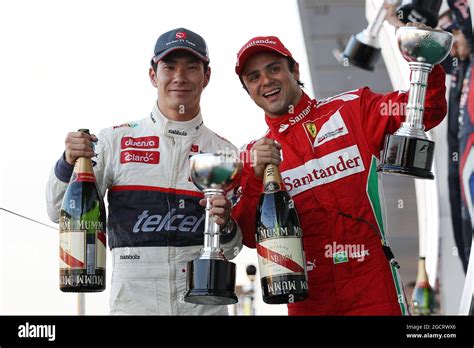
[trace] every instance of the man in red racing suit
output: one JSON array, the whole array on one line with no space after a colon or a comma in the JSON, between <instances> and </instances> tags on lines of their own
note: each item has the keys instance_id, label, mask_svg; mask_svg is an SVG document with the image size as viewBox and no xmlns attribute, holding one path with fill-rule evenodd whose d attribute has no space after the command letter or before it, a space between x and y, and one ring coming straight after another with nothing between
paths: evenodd
<instances>
[{"instance_id":1,"label":"man in red racing suit","mask_svg":"<svg viewBox=\"0 0 474 348\"><path fill-rule=\"evenodd\" d=\"M265 137L248 145L246 150L257 154L255 163L245 163L239 202L233 208L232 214L242 228L245 246L255 248L255 214L262 188L262 174L265 163L279 164L285 186L294 201L302 226L310 293L306 301L288 304L289 315L407 315L408 311L402 283L397 269L398 265L387 243L382 215L383 204L376 170L385 135L394 133L404 120L404 114L396 114L408 102L408 92L396 91L385 95L374 93L367 87L347 92L325 100L313 100L300 89L298 64L277 37L256 37L243 46L238 55L236 72L250 96L265 112L265 119L269 129ZM426 129L431 129L441 122L447 111L445 96L445 72L438 64L430 74L425 105L424 122ZM281 144L282 158L280 163L278 143Z\"/></svg>"}]
</instances>

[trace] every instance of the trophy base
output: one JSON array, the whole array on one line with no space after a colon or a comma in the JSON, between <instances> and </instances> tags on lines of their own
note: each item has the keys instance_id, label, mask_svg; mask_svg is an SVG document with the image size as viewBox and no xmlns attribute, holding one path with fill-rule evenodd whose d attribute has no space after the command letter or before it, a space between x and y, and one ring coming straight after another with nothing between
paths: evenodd
<instances>
[{"instance_id":1,"label":"trophy base","mask_svg":"<svg viewBox=\"0 0 474 348\"><path fill-rule=\"evenodd\" d=\"M235 279L236 267L234 263L225 260L209 259L196 259L187 263L187 288L184 297L184 301L189 303L205 305L228 305L237 303L238 299L234 291L235 287Z\"/></svg>"},{"instance_id":2,"label":"trophy base","mask_svg":"<svg viewBox=\"0 0 474 348\"><path fill-rule=\"evenodd\" d=\"M434 175L431 171L435 143L429 140L416 138L412 138L398 135L387 135L385 139L385 143L382 160L382 163L378 166L377 171L392 174L396 174L415 177L421 179L434 179Z\"/></svg>"},{"instance_id":3,"label":"trophy base","mask_svg":"<svg viewBox=\"0 0 474 348\"><path fill-rule=\"evenodd\" d=\"M374 71L374 66L380 55L380 49L366 44L357 39L357 37L353 35L350 39L344 51L343 56L348 59L350 63L360 68L370 71Z\"/></svg>"}]
</instances>

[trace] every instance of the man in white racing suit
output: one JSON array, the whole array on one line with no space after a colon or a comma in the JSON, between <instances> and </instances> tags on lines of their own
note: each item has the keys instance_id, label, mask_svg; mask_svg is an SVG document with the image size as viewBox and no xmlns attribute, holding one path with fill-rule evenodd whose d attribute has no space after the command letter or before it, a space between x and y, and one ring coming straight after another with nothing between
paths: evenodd
<instances>
[{"instance_id":1,"label":"man in white racing suit","mask_svg":"<svg viewBox=\"0 0 474 348\"><path fill-rule=\"evenodd\" d=\"M204 238L204 197L190 179L189 157L194 154L221 151L237 151L233 145L204 126L200 110L200 97L210 78L209 58L206 44L202 37L187 29L179 28L163 34L157 40L149 72L151 82L158 92L158 99L149 115L140 120L102 130L97 137L80 132L72 132L67 135L65 152L52 170L46 189L48 216L57 223L63 197L73 169L73 165L78 157L94 158L94 169L99 190L103 196L108 191L108 223L107 234L112 256L113 270L111 286L110 314L208 315L227 315L227 306L199 305L185 303L183 299L186 283L186 263L198 257ZM213 200L212 214L222 230L221 245L227 258L231 259L237 255L242 246L242 237L240 229L230 215L231 202L225 197L216 195ZM97 142L95 150L91 142Z\"/></svg>"}]
</instances>

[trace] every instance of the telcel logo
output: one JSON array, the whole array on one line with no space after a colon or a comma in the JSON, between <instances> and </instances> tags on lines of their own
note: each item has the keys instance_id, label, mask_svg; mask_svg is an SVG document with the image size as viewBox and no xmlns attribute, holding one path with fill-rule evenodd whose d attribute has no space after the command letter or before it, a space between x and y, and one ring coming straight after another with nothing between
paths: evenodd
<instances>
[{"instance_id":1,"label":"telcel logo","mask_svg":"<svg viewBox=\"0 0 474 348\"><path fill-rule=\"evenodd\" d=\"M183 214L175 214L177 209L172 209L165 215L150 215L148 210L143 211L137 218L137 220L133 228L133 233L146 232L159 232L164 230L169 231L191 232L192 233L196 232L206 215L203 215L199 218L195 216L187 216Z\"/></svg>"}]
</instances>

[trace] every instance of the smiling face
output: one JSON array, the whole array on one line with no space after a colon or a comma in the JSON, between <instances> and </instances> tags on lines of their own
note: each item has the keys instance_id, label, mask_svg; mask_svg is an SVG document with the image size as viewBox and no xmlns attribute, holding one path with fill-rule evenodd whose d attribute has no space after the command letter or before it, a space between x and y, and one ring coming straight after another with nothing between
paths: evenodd
<instances>
[{"instance_id":1,"label":"smiling face","mask_svg":"<svg viewBox=\"0 0 474 348\"><path fill-rule=\"evenodd\" d=\"M275 118L289 113L291 106L295 107L301 99L302 91L298 84L299 74L299 68L296 62L293 72L290 71L288 61L284 56L268 52L264 53L257 53L248 59L242 72L242 79L252 99L258 106L262 108L269 117Z\"/></svg>"},{"instance_id":2,"label":"smiling face","mask_svg":"<svg viewBox=\"0 0 474 348\"><path fill-rule=\"evenodd\" d=\"M200 99L203 89L207 86L210 76L210 68L205 73L203 61L192 54L181 50L170 53L164 58L158 62L156 72L150 67L150 79L153 85L158 91L158 106L162 113L168 118L173 120L186 121L195 117L198 113L200 109Z\"/></svg>"}]
</instances>

